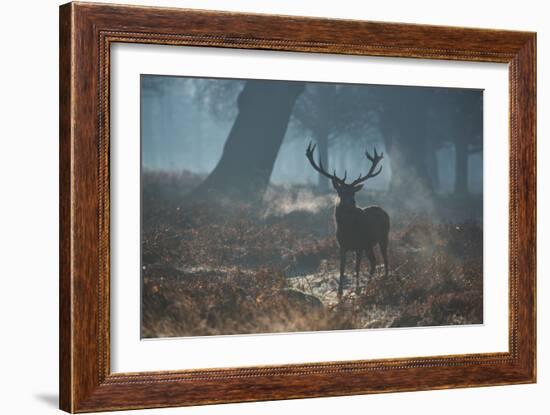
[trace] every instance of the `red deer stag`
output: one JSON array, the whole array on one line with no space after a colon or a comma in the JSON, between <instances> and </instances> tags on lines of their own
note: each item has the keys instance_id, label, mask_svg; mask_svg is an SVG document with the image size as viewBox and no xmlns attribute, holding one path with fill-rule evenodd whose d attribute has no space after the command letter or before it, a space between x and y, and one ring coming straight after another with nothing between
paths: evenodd
<instances>
[{"instance_id":1,"label":"red deer stag","mask_svg":"<svg viewBox=\"0 0 550 415\"><path fill-rule=\"evenodd\" d=\"M390 224L389 215L381 208L377 206L371 206L363 209L356 206L355 193L363 188L363 182L380 174L382 166L375 172L376 167L383 157L383 153L378 154L374 148L374 156L366 152L366 156L371 163L370 171L364 176L360 175L357 179L350 183L346 184L347 171L342 179L336 176L336 172L329 174L322 165L321 158L317 164L313 157L316 146L309 143L305 155L315 170L326 177L331 179L332 184L339 197L339 202L335 209L335 216L337 229L336 234L340 250L340 276L337 296L342 297L343 289L346 258L347 251L356 251L356 292L360 293L359 282L360 265L362 253L365 252L370 263L371 276L375 271L376 261L373 248L378 243L383 257L386 278L388 274L388 240Z\"/></svg>"}]
</instances>

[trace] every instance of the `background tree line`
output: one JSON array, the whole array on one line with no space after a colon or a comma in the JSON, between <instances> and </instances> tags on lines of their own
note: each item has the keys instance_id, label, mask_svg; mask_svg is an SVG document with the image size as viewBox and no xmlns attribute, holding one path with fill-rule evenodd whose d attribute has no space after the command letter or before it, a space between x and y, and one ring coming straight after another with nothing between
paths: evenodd
<instances>
[{"instance_id":1,"label":"background tree line","mask_svg":"<svg viewBox=\"0 0 550 415\"><path fill-rule=\"evenodd\" d=\"M438 164L437 153L443 150L443 166L454 166L452 193L462 197L469 194L469 174L481 176L482 164L473 169L469 165L472 156L483 152L483 96L481 90L426 87L340 84L254 80L228 80L142 76L142 137L144 153L178 152L177 145L186 138L191 146L204 148L203 152L209 152L208 135L213 133L213 123L218 122L227 129L220 158L210 173L195 191L195 196L206 197L222 193L252 200L261 197L269 182L283 143L307 138L317 143L321 160L328 169L345 166L345 151L357 152L358 141L362 147L376 145L384 149L391 171L387 190L394 194L413 192L429 196L441 187L442 174L450 174ZM329 190L326 178L318 177L318 190ZM155 166L167 169L178 167L160 160ZM196 134L205 136L197 141ZM303 154L298 154L296 160L303 158ZM194 159L191 164L200 163Z\"/></svg>"}]
</instances>

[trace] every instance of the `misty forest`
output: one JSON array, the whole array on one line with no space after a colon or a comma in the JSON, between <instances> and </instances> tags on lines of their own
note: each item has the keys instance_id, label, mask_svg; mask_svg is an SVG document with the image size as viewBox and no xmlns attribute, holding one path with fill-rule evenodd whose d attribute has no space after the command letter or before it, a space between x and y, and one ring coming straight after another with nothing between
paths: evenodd
<instances>
[{"instance_id":1,"label":"misty forest","mask_svg":"<svg viewBox=\"0 0 550 415\"><path fill-rule=\"evenodd\" d=\"M289 81L218 79L141 75L141 231L142 291L141 334L143 338L478 324L483 323L483 90L453 88L346 84Z\"/></svg>"}]
</instances>

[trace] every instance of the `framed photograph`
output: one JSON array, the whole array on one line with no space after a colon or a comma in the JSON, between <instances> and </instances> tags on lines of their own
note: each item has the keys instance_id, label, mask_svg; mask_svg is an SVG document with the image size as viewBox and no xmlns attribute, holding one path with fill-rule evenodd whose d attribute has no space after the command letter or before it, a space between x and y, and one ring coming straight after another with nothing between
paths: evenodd
<instances>
[{"instance_id":1,"label":"framed photograph","mask_svg":"<svg viewBox=\"0 0 550 415\"><path fill-rule=\"evenodd\" d=\"M60 407L68 413L528 383L536 382L536 211L536 34L525 32L82 3L70 3L60 7Z\"/></svg>"}]
</instances>

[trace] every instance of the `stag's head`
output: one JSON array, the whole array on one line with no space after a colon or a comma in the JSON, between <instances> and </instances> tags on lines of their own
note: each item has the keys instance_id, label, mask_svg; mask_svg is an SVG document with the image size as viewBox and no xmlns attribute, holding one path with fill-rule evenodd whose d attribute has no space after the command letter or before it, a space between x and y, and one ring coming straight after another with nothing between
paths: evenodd
<instances>
[{"instance_id":1,"label":"stag's head","mask_svg":"<svg viewBox=\"0 0 550 415\"><path fill-rule=\"evenodd\" d=\"M372 163L368 173L365 175L360 174L359 177L350 183L346 183L347 171L345 173L343 178L339 178L335 172L332 174L328 173L324 168L320 157L318 162L315 162L313 155L317 145L314 145L310 142L306 150L306 156L313 168L325 177L329 178L340 199L340 204L344 206L355 206L355 193L362 189L365 181L380 174L382 170L382 166L381 165L377 171L376 167L383 157L383 153L378 154L375 147L374 150L374 155L371 155L367 150L365 153L366 158Z\"/></svg>"}]
</instances>

